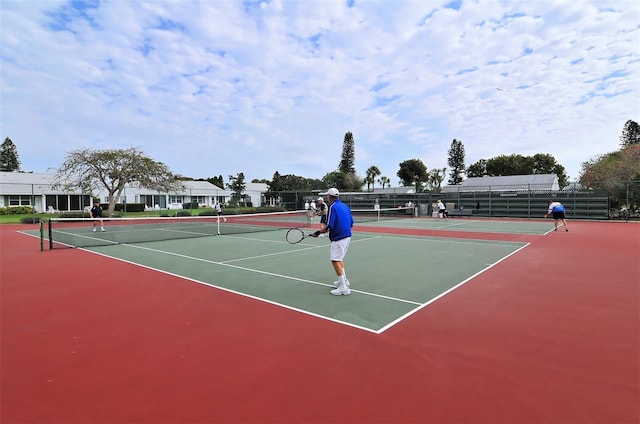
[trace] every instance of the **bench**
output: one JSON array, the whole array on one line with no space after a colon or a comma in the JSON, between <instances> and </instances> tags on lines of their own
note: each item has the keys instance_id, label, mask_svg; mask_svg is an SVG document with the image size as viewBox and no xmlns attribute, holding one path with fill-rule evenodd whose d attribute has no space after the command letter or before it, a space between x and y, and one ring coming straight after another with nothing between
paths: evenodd
<instances>
[{"instance_id":1,"label":"bench","mask_svg":"<svg viewBox=\"0 0 640 424\"><path fill-rule=\"evenodd\" d=\"M471 217L474 210L470 209L453 209L448 211L448 217L457 217L455 216L462 217Z\"/></svg>"}]
</instances>

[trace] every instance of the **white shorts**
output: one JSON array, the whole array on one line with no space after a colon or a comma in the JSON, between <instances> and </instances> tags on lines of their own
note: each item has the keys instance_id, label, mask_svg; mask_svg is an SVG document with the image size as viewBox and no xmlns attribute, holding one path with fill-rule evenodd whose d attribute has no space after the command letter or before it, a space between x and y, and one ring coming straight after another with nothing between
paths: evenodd
<instances>
[{"instance_id":1,"label":"white shorts","mask_svg":"<svg viewBox=\"0 0 640 424\"><path fill-rule=\"evenodd\" d=\"M343 261L348 249L350 242L351 236L343 239L336 241L331 242L330 249L330 260L335 262L336 261Z\"/></svg>"}]
</instances>

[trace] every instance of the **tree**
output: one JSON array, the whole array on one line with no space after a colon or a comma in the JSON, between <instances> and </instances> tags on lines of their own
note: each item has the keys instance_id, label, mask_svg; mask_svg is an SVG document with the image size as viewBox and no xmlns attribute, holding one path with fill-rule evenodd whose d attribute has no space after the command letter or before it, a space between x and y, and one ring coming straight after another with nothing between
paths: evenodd
<instances>
[{"instance_id":1,"label":"tree","mask_svg":"<svg viewBox=\"0 0 640 424\"><path fill-rule=\"evenodd\" d=\"M334 187L338 188L342 191L360 191L364 183L363 179L357 176L357 174L349 174L339 171L334 171L326 174L322 179L324 187Z\"/></svg>"},{"instance_id":2,"label":"tree","mask_svg":"<svg viewBox=\"0 0 640 424\"><path fill-rule=\"evenodd\" d=\"M441 191L441 185L444 180L446 172L446 168L434 168L429 172L428 177L428 182L432 189L437 191Z\"/></svg>"},{"instance_id":3,"label":"tree","mask_svg":"<svg viewBox=\"0 0 640 424\"><path fill-rule=\"evenodd\" d=\"M355 174L355 144L353 135L350 131L345 134L344 138L342 151L340 164L337 170L346 174Z\"/></svg>"},{"instance_id":4,"label":"tree","mask_svg":"<svg viewBox=\"0 0 640 424\"><path fill-rule=\"evenodd\" d=\"M400 168L397 175L401 180L404 187L415 186L416 193L420 192L422 188L422 183L428 181L427 166L419 159L411 159L402 162L399 164Z\"/></svg>"},{"instance_id":5,"label":"tree","mask_svg":"<svg viewBox=\"0 0 640 424\"><path fill-rule=\"evenodd\" d=\"M625 124L620 139L622 148L628 147L635 144L640 144L640 127L637 122L632 120L628 120Z\"/></svg>"},{"instance_id":6,"label":"tree","mask_svg":"<svg viewBox=\"0 0 640 424\"><path fill-rule=\"evenodd\" d=\"M7 172L12 172L20 170L20 161L18 155L17 148L10 138L8 136L0 146L0 171Z\"/></svg>"},{"instance_id":7,"label":"tree","mask_svg":"<svg viewBox=\"0 0 640 424\"><path fill-rule=\"evenodd\" d=\"M53 184L66 190L81 189L91 191L104 188L108 193L109 202L108 213L112 217L117 199L122 195L126 185L134 185L166 193L183 189L183 185L164 163L153 160L148 157L141 151L135 148L124 149L102 150L85 149L72 151L58 170L53 180Z\"/></svg>"},{"instance_id":8,"label":"tree","mask_svg":"<svg viewBox=\"0 0 640 424\"><path fill-rule=\"evenodd\" d=\"M224 181L222 175L220 175L217 177L207 178L207 181L216 186L222 189L224 189L225 186Z\"/></svg>"},{"instance_id":9,"label":"tree","mask_svg":"<svg viewBox=\"0 0 640 424\"><path fill-rule=\"evenodd\" d=\"M640 191L636 188L634 189L640 181L640 144L633 144L618 151L598 156L582 164L582 171L579 178L580 184L587 188L596 189L603 189L610 193L615 204L625 205L634 209L640 205ZM637 183L633 185L629 184L632 181Z\"/></svg>"},{"instance_id":10,"label":"tree","mask_svg":"<svg viewBox=\"0 0 640 424\"><path fill-rule=\"evenodd\" d=\"M284 191L283 186L283 181L281 176L278 171L275 171L269 184L269 191L274 192Z\"/></svg>"},{"instance_id":11,"label":"tree","mask_svg":"<svg viewBox=\"0 0 640 424\"><path fill-rule=\"evenodd\" d=\"M452 140L451 147L448 152L448 163L451 168L450 177L448 181L448 185L455 185L460 184L463 180L462 176L465 171L465 151L464 146L461 141L454 139Z\"/></svg>"},{"instance_id":12,"label":"tree","mask_svg":"<svg viewBox=\"0 0 640 424\"><path fill-rule=\"evenodd\" d=\"M481 177L487 174L486 167L486 163L488 162L484 159L482 159L477 162L471 165L467 168L466 173L467 177Z\"/></svg>"},{"instance_id":13,"label":"tree","mask_svg":"<svg viewBox=\"0 0 640 424\"><path fill-rule=\"evenodd\" d=\"M378 181L382 186L383 190L386 186L390 186L391 181L390 180L387 176L381 176L378 180Z\"/></svg>"},{"instance_id":14,"label":"tree","mask_svg":"<svg viewBox=\"0 0 640 424\"><path fill-rule=\"evenodd\" d=\"M370 187L373 188L374 183L377 176L381 175L381 172L377 166L370 166L366 172L365 182L367 185L367 190L368 192Z\"/></svg>"},{"instance_id":15,"label":"tree","mask_svg":"<svg viewBox=\"0 0 640 424\"><path fill-rule=\"evenodd\" d=\"M226 187L233 192L231 199L231 203L236 205L244 199L243 193L246 187L244 174L241 172L234 176L229 174L229 182Z\"/></svg>"},{"instance_id":16,"label":"tree","mask_svg":"<svg viewBox=\"0 0 640 424\"><path fill-rule=\"evenodd\" d=\"M568 177L563 166L557 163L554 157L549 154L537 154L533 156L524 156L517 154L501 155L487 160L483 159L468 167L467 172L467 177L481 177L485 175L492 176L526 175L539 174L557 174L559 186L563 189L568 183Z\"/></svg>"},{"instance_id":17,"label":"tree","mask_svg":"<svg viewBox=\"0 0 640 424\"><path fill-rule=\"evenodd\" d=\"M513 154L509 155L500 155L490 159L487 162L486 171L489 176L527 175L533 173L533 159L519 154Z\"/></svg>"},{"instance_id":18,"label":"tree","mask_svg":"<svg viewBox=\"0 0 640 424\"><path fill-rule=\"evenodd\" d=\"M555 174L558 178L559 187L563 188L568 185L568 177L566 174L565 168L562 165L558 164L553 156L549 154L537 154L533 156L533 174Z\"/></svg>"}]
</instances>

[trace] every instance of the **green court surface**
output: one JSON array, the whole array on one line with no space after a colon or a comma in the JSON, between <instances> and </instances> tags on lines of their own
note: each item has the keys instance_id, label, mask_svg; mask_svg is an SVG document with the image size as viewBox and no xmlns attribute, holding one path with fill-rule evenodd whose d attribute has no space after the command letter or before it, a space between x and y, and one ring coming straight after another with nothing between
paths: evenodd
<instances>
[{"instance_id":1,"label":"green court surface","mask_svg":"<svg viewBox=\"0 0 640 424\"><path fill-rule=\"evenodd\" d=\"M366 223L367 226L381 226L395 228L423 229L449 231L479 232L498 233L521 234L542 235L553 229L553 222L551 219L545 220L530 220L503 218L480 219L464 218L450 218L446 220L433 218L415 218L411 219L394 220Z\"/></svg>"},{"instance_id":2,"label":"green court surface","mask_svg":"<svg viewBox=\"0 0 640 424\"><path fill-rule=\"evenodd\" d=\"M355 232L345 261L346 270L352 293L348 296L332 296L329 292L336 277L329 259L329 240L325 238L307 238L301 243L293 245L285 241L285 230L264 232L94 247L86 249L96 253L181 277L193 282L208 285L225 297L230 292L289 309L293 313L302 313L373 332L380 333L527 245L519 242L453 239L361 233ZM420 223L423 229L435 223L422 219L402 219L402 227L407 228ZM438 225L456 224L474 226L473 220L437 221ZM533 228L532 233L545 233L539 228ZM547 222L543 230L548 230L550 226ZM386 221L384 225L389 226L394 223Z\"/></svg>"}]
</instances>

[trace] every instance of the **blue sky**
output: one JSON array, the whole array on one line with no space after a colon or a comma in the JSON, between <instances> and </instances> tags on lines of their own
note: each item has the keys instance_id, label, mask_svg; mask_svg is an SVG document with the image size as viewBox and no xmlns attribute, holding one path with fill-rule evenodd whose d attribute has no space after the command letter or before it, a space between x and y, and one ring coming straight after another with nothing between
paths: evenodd
<instances>
[{"instance_id":1,"label":"blue sky","mask_svg":"<svg viewBox=\"0 0 640 424\"><path fill-rule=\"evenodd\" d=\"M619 138L626 120L640 121L640 8L635 1L580 0L572 1L428 0L364 1L356 0L252 1L202 0L107 1L3 0L0 4L1 66L1 138L10 137L17 147L24 171L47 172L60 166L70 151L83 148L106 149L136 147L181 175L198 178L244 174L247 179L271 179L275 171L317 179L338 168L345 132L354 133L357 172L362 176L374 164L397 186L399 162L420 158L429 169L447 167L448 151L454 138L464 142L467 165L500 155L545 153L553 155L572 179L578 178L582 163L598 155L619 149Z\"/></svg>"}]
</instances>

